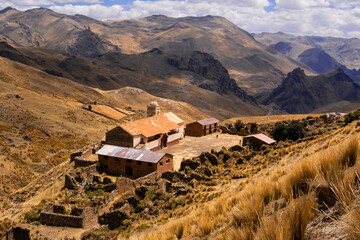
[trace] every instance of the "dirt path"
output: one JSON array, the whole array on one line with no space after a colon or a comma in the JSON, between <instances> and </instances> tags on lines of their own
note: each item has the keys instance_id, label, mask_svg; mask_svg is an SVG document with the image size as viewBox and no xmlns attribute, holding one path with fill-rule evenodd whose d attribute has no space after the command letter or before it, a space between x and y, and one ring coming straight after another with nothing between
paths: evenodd
<instances>
[{"instance_id":1,"label":"dirt path","mask_svg":"<svg viewBox=\"0 0 360 240\"><path fill-rule=\"evenodd\" d=\"M161 150L160 152L164 152L169 153L174 155L174 164L175 170L179 170L181 162L183 158L189 158L194 157L199 155L203 152L207 152L213 149L218 151L223 147L230 147L238 144L241 137L236 135L222 134L218 134L218 139L216 134L212 134L204 137L193 137L187 136L179 143Z\"/></svg>"}]
</instances>

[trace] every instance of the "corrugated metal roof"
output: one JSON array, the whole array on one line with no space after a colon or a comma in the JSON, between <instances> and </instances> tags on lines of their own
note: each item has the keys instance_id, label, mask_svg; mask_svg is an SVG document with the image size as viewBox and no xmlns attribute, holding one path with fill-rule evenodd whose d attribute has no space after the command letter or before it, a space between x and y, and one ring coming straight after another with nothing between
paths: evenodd
<instances>
[{"instance_id":1,"label":"corrugated metal roof","mask_svg":"<svg viewBox=\"0 0 360 240\"><path fill-rule=\"evenodd\" d=\"M144 149L137 149L121 147L110 145L104 145L100 150L96 152L96 154L106 156L115 157L124 159L128 159L138 161L153 163L156 163L163 158L166 154L167 153L158 152L154 152Z\"/></svg>"},{"instance_id":2,"label":"corrugated metal roof","mask_svg":"<svg viewBox=\"0 0 360 240\"><path fill-rule=\"evenodd\" d=\"M142 135L146 137L149 137L154 136L158 134L162 134L170 132L172 130L176 129L180 127L176 122L180 119L175 114L171 113L167 114L169 115L164 114L164 115L150 117L127 123L120 125L120 127L133 136Z\"/></svg>"},{"instance_id":3,"label":"corrugated metal roof","mask_svg":"<svg viewBox=\"0 0 360 240\"><path fill-rule=\"evenodd\" d=\"M272 144L276 142L275 140L271 138L264 134L260 133L261 134L257 134L249 135L242 138L246 139L244 138L249 138L253 137L258 139L262 141L267 144Z\"/></svg>"},{"instance_id":4,"label":"corrugated metal roof","mask_svg":"<svg viewBox=\"0 0 360 240\"><path fill-rule=\"evenodd\" d=\"M210 119L205 119L197 121L199 124L204 125L208 125L217 123L221 122L217 119L215 118L208 118Z\"/></svg>"}]
</instances>

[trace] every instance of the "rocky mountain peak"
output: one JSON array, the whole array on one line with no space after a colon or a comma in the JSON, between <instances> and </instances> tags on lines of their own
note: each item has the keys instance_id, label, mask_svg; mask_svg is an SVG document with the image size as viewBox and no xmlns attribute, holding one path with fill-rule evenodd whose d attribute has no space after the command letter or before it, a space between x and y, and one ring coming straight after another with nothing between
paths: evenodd
<instances>
[{"instance_id":1,"label":"rocky mountain peak","mask_svg":"<svg viewBox=\"0 0 360 240\"><path fill-rule=\"evenodd\" d=\"M7 7L2 10L0 10L0 14L1 14L11 11L17 11L17 9L11 7Z\"/></svg>"}]
</instances>

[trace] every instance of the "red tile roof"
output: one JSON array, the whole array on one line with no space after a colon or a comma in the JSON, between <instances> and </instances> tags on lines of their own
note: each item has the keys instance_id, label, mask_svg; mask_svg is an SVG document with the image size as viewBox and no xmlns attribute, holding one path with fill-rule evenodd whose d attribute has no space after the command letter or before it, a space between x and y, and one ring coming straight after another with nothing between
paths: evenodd
<instances>
[{"instance_id":1,"label":"red tile roof","mask_svg":"<svg viewBox=\"0 0 360 240\"><path fill-rule=\"evenodd\" d=\"M170 118L165 114L163 115L150 117L127 123L120 125L120 127L133 136L142 135L146 137L149 137L154 136L158 134L164 134L169 132L172 130L179 128L180 126L176 123Z\"/></svg>"}]
</instances>

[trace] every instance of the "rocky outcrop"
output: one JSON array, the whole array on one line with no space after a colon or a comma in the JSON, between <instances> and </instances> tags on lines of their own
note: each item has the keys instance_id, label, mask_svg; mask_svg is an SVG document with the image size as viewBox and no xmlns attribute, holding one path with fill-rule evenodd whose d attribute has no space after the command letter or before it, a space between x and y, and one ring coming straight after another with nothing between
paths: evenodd
<instances>
[{"instance_id":1,"label":"rocky outcrop","mask_svg":"<svg viewBox=\"0 0 360 240\"><path fill-rule=\"evenodd\" d=\"M197 79L192 82L195 85L207 90L214 91L222 95L231 92L233 93L245 102L257 105L255 98L247 95L245 91L238 87L234 79L231 79L227 69L217 60L209 54L197 51L194 52L171 57L167 59L168 64L182 70L193 72L203 77L204 79ZM205 79L212 80L212 82L205 81Z\"/></svg>"},{"instance_id":2,"label":"rocky outcrop","mask_svg":"<svg viewBox=\"0 0 360 240\"><path fill-rule=\"evenodd\" d=\"M262 100L261 104L270 105L276 105L282 109L289 113L309 113L317 109L327 106L331 104L332 106L343 101L358 103L360 102L360 86L355 83L349 76L345 74L343 70L337 69L329 73L316 76L306 76L303 70L298 68L288 74L280 86L273 90L269 96Z\"/></svg>"}]
</instances>

